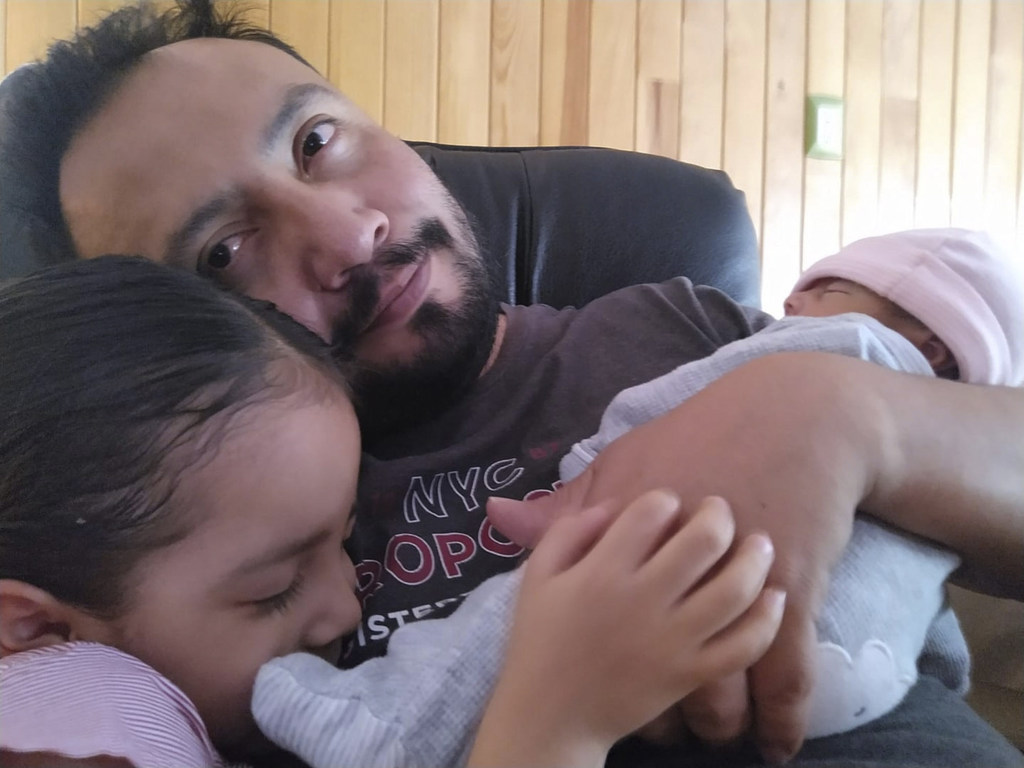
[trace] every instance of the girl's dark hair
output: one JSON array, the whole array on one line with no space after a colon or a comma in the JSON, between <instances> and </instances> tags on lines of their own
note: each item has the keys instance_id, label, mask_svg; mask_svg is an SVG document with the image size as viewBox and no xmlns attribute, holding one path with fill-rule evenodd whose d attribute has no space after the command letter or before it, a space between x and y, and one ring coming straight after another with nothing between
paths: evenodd
<instances>
[{"instance_id":1,"label":"girl's dark hair","mask_svg":"<svg viewBox=\"0 0 1024 768\"><path fill-rule=\"evenodd\" d=\"M80 30L72 39L53 43L44 60L18 68L0 82L0 230L5 234L0 252L6 274L24 274L28 265L53 264L73 257L74 251L59 200L60 165L74 135L96 114L147 53L170 44L195 38L220 38L261 42L283 51L309 65L294 49L267 30L246 20L246 6L212 0L179 0L167 11L151 0L145 0L114 11L91 27Z\"/></svg>"},{"instance_id":2,"label":"girl's dark hair","mask_svg":"<svg viewBox=\"0 0 1024 768\"><path fill-rule=\"evenodd\" d=\"M132 569L145 554L185 537L195 523L195 515L175 508L177 481L189 465L212 455L234 415L251 404L286 396L315 381L310 391L326 397L332 377L344 386L324 344L315 335L271 307L234 296L193 274L134 258L108 257L62 264L0 288L0 577L25 581L82 610L110 619L130 603Z\"/></svg>"}]
</instances>

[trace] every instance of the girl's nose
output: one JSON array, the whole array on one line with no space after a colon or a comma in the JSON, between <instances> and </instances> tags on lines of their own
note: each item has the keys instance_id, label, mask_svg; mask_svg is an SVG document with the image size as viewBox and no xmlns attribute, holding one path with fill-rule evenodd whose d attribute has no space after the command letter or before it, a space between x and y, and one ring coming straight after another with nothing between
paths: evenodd
<instances>
[{"instance_id":1,"label":"girl's nose","mask_svg":"<svg viewBox=\"0 0 1024 768\"><path fill-rule=\"evenodd\" d=\"M321 602L317 614L307 630L305 644L310 647L318 647L325 646L351 632L357 627L362 615L360 603L355 593L355 577L354 568L347 553L343 553L338 562L332 566L330 577L323 580Z\"/></svg>"}]
</instances>

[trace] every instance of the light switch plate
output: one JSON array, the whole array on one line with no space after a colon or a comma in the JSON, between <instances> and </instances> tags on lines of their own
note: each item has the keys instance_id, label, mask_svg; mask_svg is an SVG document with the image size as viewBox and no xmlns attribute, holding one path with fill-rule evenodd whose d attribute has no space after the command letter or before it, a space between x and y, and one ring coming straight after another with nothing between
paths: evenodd
<instances>
[{"instance_id":1,"label":"light switch plate","mask_svg":"<svg viewBox=\"0 0 1024 768\"><path fill-rule=\"evenodd\" d=\"M822 95L809 95L807 99L805 129L805 146L807 156L812 158L841 160L843 152L843 127L844 119L842 98Z\"/></svg>"}]
</instances>

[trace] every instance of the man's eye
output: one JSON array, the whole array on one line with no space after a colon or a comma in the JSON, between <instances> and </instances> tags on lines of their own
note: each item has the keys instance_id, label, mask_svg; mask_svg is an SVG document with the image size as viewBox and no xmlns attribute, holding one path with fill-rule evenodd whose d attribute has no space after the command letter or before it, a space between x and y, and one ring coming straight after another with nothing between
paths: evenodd
<instances>
[{"instance_id":1,"label":"man's eye","mask_svg":"<svg viewBox=\"0 0 1024 768\"><path fill-rule=\"evenodd\" d=\"M303 157L308 158L313 156L323 148L329 141L336 131L336 127L331 121L324 121L315 125L303 139L301 150Z\"/></svg>"},{"instance_id":2,"label":"man's eye","mask_svg":"<svg viewBox=\"0 0 1024 768\"><path fill-rule=\"evenodd\" d=\"M231 267L235 261L242 243L250 232L248 230L224 238L213 244L199 260L198 269L199 273L221 272Z\"/></svg>"},{"instance_id":3,"label":"man's eye","mask_svg":"<svg viewBox=\"0 0 1024 768\"><path fill-rule=\"evenodd\" d=\"M207 259L207 266L212 269L217 270L222 270L226 268L230 265L232 257L231 249L224 243L218 243L211 250Z\"/></svg>"}]
</instances>

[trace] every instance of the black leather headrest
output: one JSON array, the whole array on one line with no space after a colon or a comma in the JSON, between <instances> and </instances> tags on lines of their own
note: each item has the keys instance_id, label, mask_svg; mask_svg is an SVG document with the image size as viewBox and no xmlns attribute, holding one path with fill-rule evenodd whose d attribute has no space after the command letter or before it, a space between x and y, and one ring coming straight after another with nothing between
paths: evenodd
<instances>
[{"instance_id":1,"label":"black leather headrest","mask_svg":"<svg viewBox=\"0 0 1024 768\"><path fill-rule=\"evenodd\" d=\"M755 232L742 195L724 173L657 156L607 149L576 147L538 148L482 148L411 142L470 213L495 276L510 303L528 304L538 302L559 306L578 305L623 286L684 275L696 283L716 286L744 305L759 305L759 258Z\"/></svg>"}]
</instances>

